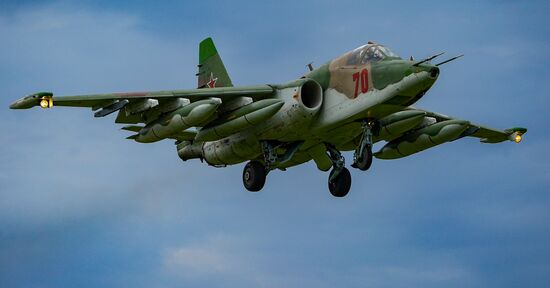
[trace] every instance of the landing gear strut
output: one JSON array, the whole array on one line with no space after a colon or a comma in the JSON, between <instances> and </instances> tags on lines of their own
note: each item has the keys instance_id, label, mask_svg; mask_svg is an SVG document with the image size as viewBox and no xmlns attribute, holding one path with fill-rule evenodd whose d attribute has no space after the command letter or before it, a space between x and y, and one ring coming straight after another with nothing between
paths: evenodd
<instances>
[{"instance_id":1,"label":"landing gear strut","mask_svg":"<svg viewBox=\"0 0 550 288\"><path fill-rule=\"evenodd\" d=\"M328 187L331 194L336 197L343 197L347 195L351 187L351 175L348 169L344 167L345 163L345 159L337 149L330 145L327 145L327 149L329 153L331 159L333 163L333 168L329 175L328 183Z\"/></svg>"},{"instance_id":2,"label":"landing gear strut","mask_svg":"<svg viewBox=\"0 0 550 288\"><path fill-rule=\"evenodd\" d=\"M272 167L271 167L277 160L277 155L274 147L270 143L266 141L262 141L261 144L262 149L264 158L265 167L266 171L270 171Z\"/></svg>"},{"instance_id":3,"label":"landing gear strut","mask_svg":"<svg viewBox=\"0 0 550 288\"><path fill-rule=\"evenodd\" d=\"M354 156L354 162L351 166L360 170L365 171L369 169L372 163L373 156L372 149L373 144L372 137L373 134L372 131L374 125L374 121L370 120L364 120L362 123L363 133L360 142L355 151Z\"/></svg>"}]
</instances>

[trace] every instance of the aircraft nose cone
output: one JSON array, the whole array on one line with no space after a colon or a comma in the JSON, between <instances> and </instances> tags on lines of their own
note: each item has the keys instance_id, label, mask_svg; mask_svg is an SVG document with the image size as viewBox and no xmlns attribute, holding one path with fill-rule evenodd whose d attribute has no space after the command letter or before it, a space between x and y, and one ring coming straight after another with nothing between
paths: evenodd
<instances>
[{"instance_id":1,"label":"aircraft nose cone","mask_svg":"<svg viewBox=\"0 0 550 288\"><path fill-rule=\"evenodd\" d=\"M432 67L429 71L429 77L433 79L436 79L438 76L440 72L439 68L437 67Z\"/></svg>"}]
</instances>

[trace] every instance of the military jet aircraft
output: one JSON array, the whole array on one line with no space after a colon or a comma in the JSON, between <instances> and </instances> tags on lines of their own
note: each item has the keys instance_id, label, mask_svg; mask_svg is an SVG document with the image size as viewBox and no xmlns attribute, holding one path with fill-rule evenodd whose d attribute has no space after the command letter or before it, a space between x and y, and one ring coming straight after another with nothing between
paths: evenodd
<instances>
[{"instance_id":1,"label":"military jet aircraft","mask_svg":"<svg viewBox=\"0 0 550 288\"><path fill-rule=\"evenodd\" d=\"M277 169L283 170L313 160L320 171L331 171L328 178L328 189L334 197L347 196L351 186L351 178L341 151L354 151L351 167L368 171L374 156L379 159L395 159L405 157L429 148L467 136L480 138L483 143L495 143L507 140L519 143L527 129L517 128L498 130L411 106L425 95L437 79L442 65L459 57L454 57L436 64L430 64L440 53L422 60L402 59L385 46L371 42L344 54L315 69L309 64L310 71L298 79L282 84L275 84L234 87L211 38L207 38L199 44L198 89L100 94L73 96L55 96L49 92L36 93L16 101L9 107L13 109L26 109L35 106L46 108L57 106L87 107L95 111L94 117L103 117L118 111L115 123L127 124L121 129L136 133L127 138L142 143L151 143L166 139L174 139L178 155L182 160L199 159L214 167L223 167L248 161L244 168L242 178L245 188L250 191L258 191L263 188L268 172ZM373 144L379 141L388 142L377 153L372 152Z\"/></svg>"}]
</instances>

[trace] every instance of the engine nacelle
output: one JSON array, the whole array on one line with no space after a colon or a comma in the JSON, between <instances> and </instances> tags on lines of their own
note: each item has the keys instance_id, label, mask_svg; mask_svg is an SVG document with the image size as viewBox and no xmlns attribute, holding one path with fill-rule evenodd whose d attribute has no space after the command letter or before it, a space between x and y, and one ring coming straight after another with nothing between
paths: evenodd
<instances>
[{"instance_id":1,"label":"engine nacelle","mask_svg":"<svg viewBox=\"0 0 550 288\"><path fill-rule=\"evenodd\" d=\"M204 159L211 165L218 166L235 164L258 157L262 152L259 139L266 140L275 139L279 141L292 141L301 140L309 128L309 125L319 112L323 102L323 91L321 86L315 81L311 79L300 79L283 85L274 86L277 94L277 98L261 100L243 107L242 109L249 109L243 115L218 125L201 130L193 142L182 142L177 147L179 157L183 160L198 158ZM248 125L249 122L256 123L258 127ZM226 137L218 140L209 141L217 137ZM258 116L250 119L245 117ZM234 133L241 130L243 133ZM252 130L242 130L245 128Z\"/></svg>"},{"instance_id":2,"label":"engine nacelle","mask_svg":"<svg viewBox=\"0 0 550 288\"><path fill-rule=\"evenodd\" d=\"M283 85L275 86L278 98L283 100L285 103L281 110L267 121L265 127L259 134L259 139L276 139L280 141L292 141L299 140L302 135L309 129L310 124L320 111L323 101L323 90L320 84L311 79L303 78Z\"/></svg>"}]
</instances>

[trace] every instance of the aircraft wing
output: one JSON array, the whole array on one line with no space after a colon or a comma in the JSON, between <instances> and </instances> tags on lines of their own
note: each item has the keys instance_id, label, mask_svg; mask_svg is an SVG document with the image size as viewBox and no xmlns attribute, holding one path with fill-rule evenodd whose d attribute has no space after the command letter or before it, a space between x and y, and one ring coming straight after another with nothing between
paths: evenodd
<instances>
[{"instance_id":1,"label":"aircraft wing","mask_svg":"<svg viewBox=\"0 0 550 288\"><path fill-rule=\"evenodd\" d=\"M475 137L480 139L480 142L487 143L499 143L507 140L519 143L522 139L522 135L526 133L527 129L519 127L501 130L487 127L464 120L438 113L410 107L409 108L393 114L381 120L381 132L380 137L389 142L373 155L379 159L396 159L408 156L441 144L449 142L465 137ZM388 136L390 131L403 131L392 136Z\"/></svg>"},{"instance_id":2,"label":"aircraft wing","mask_svg":"<svg viewBox=\"0 0 550 288\"><path fill-rule=\"evenodd\" d=\"M134 124L143 123L148 125L128 125L121 129L138 133L129 137L139 142L151 142L158 141L157 137L148 135L162 134L162 138L175 139L179 141L190 140L196 136L197 131L185 130L192 127L207 127L209 123L220 124L247 114L247 123L254 123L253 116L264 119L274 111L282 106L279 100L271 99L275 89L268 85L256 85L254 86L207 88L183 90L99 94L68 96L55 96L49 92L39 92L17 100L9 108L14 109L26 109L38 106L45 108L50 108L54 106L77 107L85 107L93 109L95 117L103 117L118 111L116 123ZM203 132L216 135L217 130L210 129ZM178 120L174 118L175 114L180 116ZM217 136L205 135L211 138Z\"/></svg>"},{"instance_id":3,"label":"aircraft wing","mask_svg":"<svg viewBox=\"0 0 550 288\"><path fill-rule=\"evenodd\" d=\"M480 142L487 143L497 143L502 142L508 140L517 142L521 142L521 136L527 132L527 128L517 127L501 130L484 126L469 122L468 129L460 136L463 137L467 136L479 138ZM450 120L459 120L459 119L442 114L424 110L420 110L426 112L426 116L435 118L439 122ZM411 108L417 110L421 109Z\"/></svg>"},{"instance_id":4,"label":"aircraft wing","mask_svg":"<svg viewBox=\"0 0 550 288\"><path fill-rule=\"evenodd\" d=\"M274 90L270 85L256 85L254 86L232 87L226 87L202 89L174 90L146 92L113 93L70 96L55 96L50 92L40 92L20 99L13 103L9 108L16 109L25 109L40 105L42 100L48 100L50 103L45 108L53 106L86 107L97 109L107 106L117 101L126 100L130 102L134 102L145 99L165 100L170 100L176 98L188 98L191 102L211 97L219 98L223 101L233 100L237 97L251 97L257 99L261 99L266 98L272 94Z\"/></svg>"}]
</instances>

